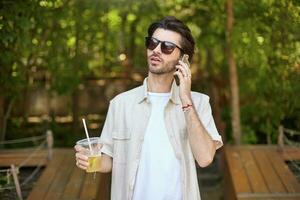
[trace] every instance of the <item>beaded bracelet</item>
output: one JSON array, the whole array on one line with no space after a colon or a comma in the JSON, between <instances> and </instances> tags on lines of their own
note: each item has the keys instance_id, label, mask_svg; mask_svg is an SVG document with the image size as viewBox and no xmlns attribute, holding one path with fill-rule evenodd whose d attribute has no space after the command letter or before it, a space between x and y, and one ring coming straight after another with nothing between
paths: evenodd
<instances>
[{"instance_id":1,"label":"beaded bracelet","mask_svg":"<svg viewBox=\"0 0 300 200\"><path fill-rule=\"evenodd\" d=\"M193 105L191 104L187 104L186 106L182 106L182 110L185 111L187 111L185 110Z\"/></svg>"}]
</instances>

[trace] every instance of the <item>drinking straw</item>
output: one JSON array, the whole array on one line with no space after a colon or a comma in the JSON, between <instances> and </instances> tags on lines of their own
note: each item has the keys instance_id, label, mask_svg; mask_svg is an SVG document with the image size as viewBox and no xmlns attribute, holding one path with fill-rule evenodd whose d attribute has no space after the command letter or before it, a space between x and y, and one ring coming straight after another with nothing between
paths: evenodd
<instances>
[{"instance_id":1,"label":"drinking straw","mask_svg":"<svg viewBox=\"0 0 300 200\"><path fill-rule=\"evenodd\" d=\"M88 132L85 120L84 118L82 119L85 131L89 146L90 152L93 153L92 150L91 144Z\"/></svg>"}]
</instances>

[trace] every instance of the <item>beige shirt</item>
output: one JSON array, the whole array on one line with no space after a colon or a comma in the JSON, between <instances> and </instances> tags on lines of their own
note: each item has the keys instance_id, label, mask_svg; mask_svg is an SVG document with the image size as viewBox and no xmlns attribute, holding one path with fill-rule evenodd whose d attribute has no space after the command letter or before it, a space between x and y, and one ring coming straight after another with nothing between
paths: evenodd
<instances>
[{"instance_id":1,"label":"beige shirt","mask_svg":"<svg viewBox=\"0 0 300 200\"><path fill-rule=\"evenodd\" d=\"M111 196L111 200L131 200L133 195L135 181L139 164L144 137L150 115L151 107L147 92L147 77L142 86L133 89L118 95L111 100L106 120L101 135L101 140L104 145L101 151L113 158ZM176 156L180 160L181 166L183 200L200 200L200 195L197 178L195 162L187 136L187 131L186 124L181 102L179 96L179 88L173 81L170 98L165 109L165 123L169 139ZM223 145L221 137L216 128L212 114L208 96L197 92L192 92L192 100L201 121L213 140L218 141L217 149Z\"/></svg>"}]
</instances>

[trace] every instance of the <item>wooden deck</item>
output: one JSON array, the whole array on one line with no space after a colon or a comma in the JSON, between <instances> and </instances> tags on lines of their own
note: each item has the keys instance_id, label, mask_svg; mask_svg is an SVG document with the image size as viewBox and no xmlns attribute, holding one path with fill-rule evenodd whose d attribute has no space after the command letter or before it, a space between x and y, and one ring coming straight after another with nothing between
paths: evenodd
<instances>
[{"instance_id":1,"label":"wooden deck","mask_svg":"<svg viewBox=\"0 0 300 200\"><path fill-rule=\"evenodd\" d=\"M255 145L251 146L225 146L225 174L224 172L225 186L224 191L225 195L225 199L232 200L294 200L300 200L300 185L296 178L285 163L285 160L299 160L300 156L300 149L292 148L285 151L279 152L277 146L266 146Z\"/></svg>"},{"instance_id":2,"label":"wooden deck","mask_svg":"<svg viewBox=\"0 0 300 200\"><path fill-rule=\"evenodd\" d=\"M28 166L35 166L41 163L45 164L45 168L28 197L28 200L54 200L93 200L91 199L100 200L110 200L110 174L104 174L96 173L95 179L93 173L86 173L75 166L74 149L53 149L53 157L49 162L46 158L48 152L43 151L38 154L25 165ZM17 150L9 151L4 151L0 150L0 166L6 166L12 163L16 164L20 164L25 157L29 154L30 150L15 151Z\"/></svg>"},{"instance_id":3,"label":"wooden deck","mask_svg":"<svg viewBox=\"0 0 300 200\"><path fill-rule=\"evenodd\" d=\"M225 158L224 189L225 199L230 200L293 200L300 199L300 185L284 161L289 160L300 160L300 149L285 149L285 151L279 152L277 146L264 146L257 145L253 146L224 146ZM110 184L111 174L99 174L98 172L94 180L93 174L86 173L75 166L74 149L53 149L53 158L49 161L46 159L47 155L47 151L42 151L33 156L33 158L27 162L25 166L35 166L42 164L45 168L28 197L28 200L46 199L53 200L71 200L75 199L82 200L110 200ZM32 150L0 150L0 167L8 166L12 163L18 165L29 155Z\"/></svg>"},{"instance_id":4,"label":"wooden deck","mask_svg":"<svg viewBox=\"0 0 300 200\"><path fill-rule=\"evenodd\" d=\"M17 149L0 150L0 167L8 167L12 164L19 165L27 158L29 157L29 156L35 149L28 148L28 149ZM32 167L40 165L45 166L47 163L47 150L41 150L39 151L33 155L31 159L30 159L26 162L25 166L30 167Z\"/></svg>"}]
</instances>

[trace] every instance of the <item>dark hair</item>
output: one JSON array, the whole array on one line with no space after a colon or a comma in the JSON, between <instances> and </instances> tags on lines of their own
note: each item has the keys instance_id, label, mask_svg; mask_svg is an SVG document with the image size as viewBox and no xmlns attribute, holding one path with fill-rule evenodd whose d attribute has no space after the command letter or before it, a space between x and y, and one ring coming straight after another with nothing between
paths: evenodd
<instances>
[{"instance_id":1,"label":"dark hair","mask_svg":"<svg viewBox=\"0 0 300 200\"><path fill-rule=\"evenodd\" d=\"M181 44L180 44L184 52L181 53L188 54L189 56L189 60L191 61L193 57L194 53L195 43L192 35L190 30L183 22L172 16L167 16L162 19L151 24L148 29L148 36L150 36L151 37L157 28L160 28L173 31L179 33L181 36Z\"/></svg>"}]
</instances>

